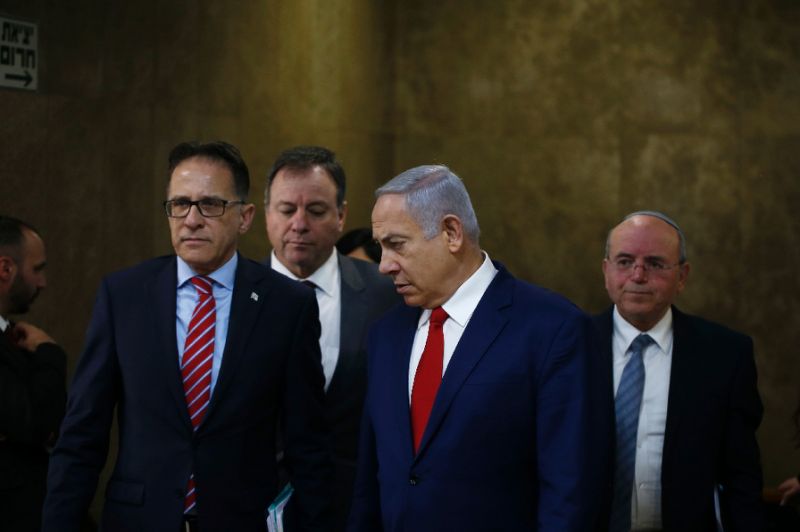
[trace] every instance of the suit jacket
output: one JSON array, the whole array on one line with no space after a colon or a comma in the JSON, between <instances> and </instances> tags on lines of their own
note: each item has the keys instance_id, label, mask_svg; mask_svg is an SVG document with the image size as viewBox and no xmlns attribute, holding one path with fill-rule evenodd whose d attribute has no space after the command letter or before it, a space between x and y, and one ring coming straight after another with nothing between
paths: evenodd
<instances>
[{"instance_id":1,"label":"suit jacket","mask_svg":"<svg viewBox=\"0 0 800 532\"><path fill-rule=\"evenodd\" d=\"M390 308L401 301L390 279L380 274L375 264L338 254L341 283L341 306L339 358L326 394L325 408L327 421L331 431L335 470L334 481L334 529L343 531L349 513L355 479L358 439L367 379L367 333L370 325Z\"/></svg>"},{"instance_id":2,"label":"suit jacket","mask_svg":"<svg viewBox=\"0 0 800 532\"><path fill-rule=\"evenodd\" d=\"M181 526L185 489L190 473L195 475L198 523L203 531L265 531L265 508L278 492L274 436L279 419L285 427L286 446L285 455L296 491L293 501L304 530L323 528L328 495L330 460L322 410L323 382L318 343L319 329L316 300L308 290L257 263L239 257L232 298L227 339L219 375L206 415L195 434L192 429L182 387L176 337L176 260L174 256L155 259L107 277L101 285L85 346L71 388L61 434L51 459L42 530L73 531L91 501L109 447L109 433L115 408L119 426L119 454L107 488L101 526L105 531L176 531Z\"/></svg>"},{"instance_id":3,"label":"suit jacket","mask_svg":"<svg viewBox=\"0 0 800 532\"><path fill-rule=\"evenodd\" d=\"M763 410L757 389L752 340L746 336L709 321L685 314L673 307L673 350L662 463L662 525L666 532L716 531L714 503L714 489L719 486L720 511L725 532L752 532L764 529L761 503L762 477L759 450L755 435ZM593 319L598 329L608 377L612 370L613 307Z\"/></svg>"},{"instance_id":4,"label":"suit jacket","mask_svg":"<svg viewBox=\"0 0 800 532\"><path fill-rule=\"evenodd\" d=\"M3 530L10 532L39 531L44 497L48 458L46 446L52 443L64 413L66 373L66 355L60 347L51 343L43 343L33 353L24 351L12 344L4 334L0 331L0 522Z\"/></svg>"},{"instance_id":5,"label":"suit jacket","mask_svg":"<svg viewBox=\"0 0 800 532\"><path fill-rule=\"evenodd\" d=\"M361 436L357 484L349 526L352 531L533 530L566 532L591 530L598 510L594 495L606 485L609 450L602 435L591 432L609 430L593 421L611 415L599 399L604 392L591 384L591 321L565 298L515 279L497 262L499 271L481 299L456 348L443 377L417 456L413 452L409 413L408 378L410 352L421 310L404 306L393 309L371 329L369 345L368 389Z\"/></svg>"}]
</instances>

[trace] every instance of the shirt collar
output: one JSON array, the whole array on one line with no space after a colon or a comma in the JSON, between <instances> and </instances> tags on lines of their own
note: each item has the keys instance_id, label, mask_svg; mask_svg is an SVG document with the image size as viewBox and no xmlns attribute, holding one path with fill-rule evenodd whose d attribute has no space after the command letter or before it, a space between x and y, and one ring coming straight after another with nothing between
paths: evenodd
<instances>
[{"instance_id":1,"label":"shirt collar","mask_svg":"<svg viewBox=\"0 0 800 532\"><path fill-rule=\"evenodd\" d=\"M455 292L442 306L448 316L462 328L466 326L474 311L498 271L494 266L487 253L483 252L484 259L481 265ZM418 329L427 323L433 310L425 309L420 317Z\"/></svg>"},{"instance_id":2,"label":"shirt collar","mask_svg":"<svg viewBox=\"0 0 800 532\"><path fill-rule=\"evenodd\" d=\"M238 253L234 253L232 257L224 264L220 268L205 276L210 278L217 284L229 290L233 289L234 280L238 262ZM198 275L179 255L177 258L177 284L178 288L182 287L190 279Z\"/></svg>"},{"instance_id":3,"label":"shirt collar","mask_svg":"<svg viewBox=\"0 0 800 532\"><path fill-rule=\"evenodd\" d=\"M625 347L623 352L627 350L635 338L640 334L645 333L649 335L659 347L662 352L669 353L671 339L672 323L672 313L671 306L657 324L647 331L640 331L624 319L615 304L613 312L614 335L621 339L622 343Z\"/></svg>"},{"instance_id":4,"label":"shirt collar","mask_svg":"<svg viewBox=\"0 0 800 532\"><path fill-rule=\"evenodd\" d=\"M334 295L335 288L338 281L338 257L334 248L327 260L315 271L308 277L304 279L299 278L288 269L277 257L273 249L271 256L270 263L273 270L297 281L304 280L309 280L315 284L319 290L330 296Z\"/></svg>"},{"instance_id":5,"label":"shirt collar","mask_svg":"<svg viewBox=\"0 0 800 532\"><path fill-rule=\"evenodd\" d=\"M10 323L7 319L0 315L0 332L5 332L8 327L9 327Z\"/></svg>"}]
</instances>

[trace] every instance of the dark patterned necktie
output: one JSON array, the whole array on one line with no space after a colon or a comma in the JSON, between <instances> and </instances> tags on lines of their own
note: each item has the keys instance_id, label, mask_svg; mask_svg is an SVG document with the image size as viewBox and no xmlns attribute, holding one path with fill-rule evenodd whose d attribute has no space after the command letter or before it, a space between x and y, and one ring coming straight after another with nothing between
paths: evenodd
<instances>
[{"instance_id":1,"label":"dark patterned necktie","mask_svg":"<svg viewBox=\"0 0 800 532\"><path fill-rule=\"evenodd\" d=\"M648 334L641 334L634 339L629 349L631 356L622 373L615 400L616 434L616 461L613 498L610 525L610 532L629 532L631 528L631 500L635 470L636 443L641 402L645 380L645 371L643 361L643 351L654 341Z\"/></svg>"}]
</instances>

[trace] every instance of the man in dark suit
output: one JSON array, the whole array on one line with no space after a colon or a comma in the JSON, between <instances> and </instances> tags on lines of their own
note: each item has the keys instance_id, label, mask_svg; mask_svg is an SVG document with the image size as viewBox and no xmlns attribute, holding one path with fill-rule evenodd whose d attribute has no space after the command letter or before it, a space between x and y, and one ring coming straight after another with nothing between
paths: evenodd
<instances>
[{"instance_id":1,"label":"man in dark suit","mask_svg":"<svg viewBox=\"0 0 800 532\"><path fill-rule=\"evenodd\" d=\"M48 456L47 447L53 444L64 412L65 399L66 355L44 331L28 323L11 323L9 315L24 314L38 294L46 285L45 267L46 261L45 246L39 234L28 224L8 216L0 216L0 521L2 530L10 532L32 532L40 530L42 504L44 499Z\"/></svg>"},{"instance_id":2,"label":"man in dark suit","mask_svg":"<svg viewBox=\"0 0 800 532\"><path fill-rule=\"evenodd\" d=\"M598 510L596 493L605 487L609 448L605 447L607 427L595 421L610 418L610 410L602 407L601 390L591 385L591 321L565 298L514 278L501 264L492 262L478 244L479 227L463 182L445 166L422 166L406 171L378 189L372 216L373 234L382 246L381 272L390 275L406 304L390 310L371 330L369 342L368 388L359 453L357 483L349 529L355 531L530 530L566 532L592 530Z\"/></svg>"},{"instance_id":3,"label":"man in dark suit","mask_svg":"<svg viewBox=\"0 0 800 532\"><path fill-rule=\"evenodd\" d=\"M265 189L265 211L267 232L273 250L269 260L272 268L290 278L312 284L320 310L321 333L320 346L326 383L325 409L327 422L331 430L335 469L334 482L334 530L344 530L350 506L355 478L357 443L366 385L366 338L369 325L399 300L389 279L378 272L376 265L336 253L335 246L344 226L347 212L345 171L330 150L315 146L298 146L281 152L269 172Z\"/></svg>"},{"instance_id":4,"label":"man in dark suit","mask_svg":"<svg viewBox=\"0 0 800 532\"><path fill-rule=\"evenodd\" d=\"M250 228L255 208L247 200L249 181L248 170L237 149L224 142L179 144L170 153L170 177L165 206L176 256L161 257L106 277L101 286L84 349L71 387L66 417L51 461L43 520L44 531L74 531L93 496L108 449L109 431L115 410L119 425L119 452L106 492L101 528L113 531L265 531L265 508L278 492L274 437L279 419L285 428L287 461L296 493L292 502L301 530L325 529L330 460L322 410L323 379L319 358L317 305L312 293L237 253L238 237Z\"/></svg>"},{"instance_id":5,"label":"man in dark suit","mask_svg":"<svg viewBox=\"0 0 800 532\"><path fill-rule=\"evenodd\" d=\"M601 339L606 370L597 377L613 387L616 403L616 455L610 526L612 532L633 530L716 531L718 518L725 531L762 531L761 499L762 479L759 452L755 434L763 413L757 387L751 338L703 319L682 313L672 303L684 288L689 272L683 234L675 222L660 212L642 211L630 214L609 233L603 267L606 288L614 306L595 318Z\"/></svg>"}]
</instances>

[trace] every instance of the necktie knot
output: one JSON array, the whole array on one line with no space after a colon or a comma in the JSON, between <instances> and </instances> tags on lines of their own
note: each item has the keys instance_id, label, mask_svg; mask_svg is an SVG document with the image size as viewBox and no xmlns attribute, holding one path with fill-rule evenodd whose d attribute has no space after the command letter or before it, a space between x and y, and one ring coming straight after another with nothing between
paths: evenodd
<instances>
[{"instance_id":1,"label":"necktie knot","mask_svg":"<svg viewBox=\"0 0 800 532\"><path fill-rule=\"evenodd\" d=\"M304 280L300 280L299 282L306 286L307 286L315 290L318 288L317 284L312 281L306 279Z\"/></svg>"},{"instance_id":2,"label":"necktie knot","mask_svg":"<svg viewBox=\"0 0 800 532\"><path fill-rule=\"evenodd\" d=\"M202 296L207 296L212 294L212 280L205 276L196 276L189 279L194 286L198 293Z\"/></svg>"},{"instance_id":3,"label":"necktie knot","mask_svg":"<svg viewBox=\"0 0 800 532\"><path fill-rule=\"evenodd\" d=\"M443 324L449 317L442 307L436 307L432 312L430 317L430 321L431 325L442 326Z\"/></svg>"},{"instance_id":4,"label":"necktie knot","mask_svg":"<svg viewBox=\"0 0 800 532\"><path fill-rule=\"evenodd\" d=\"M647 334L639 334L633 341L630 346L629 350L633 355L637 355L643 353L646 348L650 345L655 343L651 336Z\"/></svg>"}]
</instances>

